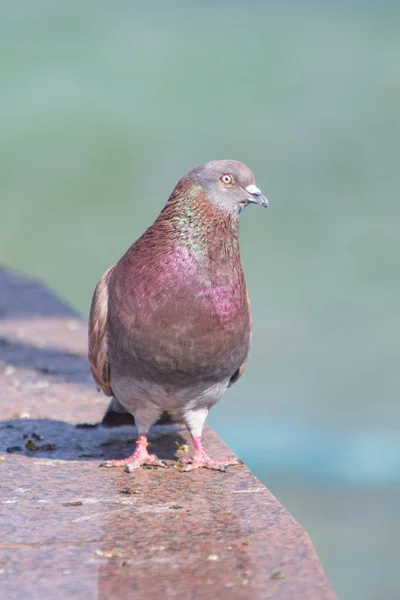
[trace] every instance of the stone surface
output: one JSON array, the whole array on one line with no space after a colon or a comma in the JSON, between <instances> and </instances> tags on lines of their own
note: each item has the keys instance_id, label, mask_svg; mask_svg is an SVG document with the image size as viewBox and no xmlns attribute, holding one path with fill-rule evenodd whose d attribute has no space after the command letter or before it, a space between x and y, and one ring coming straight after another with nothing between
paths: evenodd
<instances>
[{"instance_id":1,"label":"stone surface","mask_svg":"<svg viewBox=\"0 0 400 600\"><path fill-rule=\"evenodd\" d=\"M129 474L120 469L99 469L99 463L107 458L126 457L134 448L135 429L131 427L105 429L97 425L109 400L96 392L89 373L86 357L86 323L41 285L18 277L3 270L0 274L0 470L0 577L1 597L13 599L129 599L141 596L149 600L171 598L180 600L217 598L322 600L334 598L308 536L291 516L245 466L231 467L227 473L202 470L183 474L176 466L178 458L188 454L178 446L189 444L186 430L170 425L157 425L150 435L151 449L168 462L170 469L145 469ZM228 449L211 429L206 428L205 443L214 457L226 455Z\"/></svg>"}]
</instances>

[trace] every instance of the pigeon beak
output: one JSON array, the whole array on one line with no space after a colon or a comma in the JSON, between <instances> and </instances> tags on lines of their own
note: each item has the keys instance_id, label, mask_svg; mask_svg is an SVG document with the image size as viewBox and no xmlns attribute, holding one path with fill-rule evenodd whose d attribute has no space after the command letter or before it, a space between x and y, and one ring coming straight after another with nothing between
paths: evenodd
<instances>
[{"instance_id":1,"label":"pigeon beak","mask_svg":"<svg viewBox=\"0 0 400 600\"><path fill-rule=\"evenodd\" d=\"M251 184L245 188L248 193L250 196L248 199L249 203L254 203L260 205L260 206L268 208L269 204L268 200L257 187L253 184Z\"/></svg>"}]
</instances>

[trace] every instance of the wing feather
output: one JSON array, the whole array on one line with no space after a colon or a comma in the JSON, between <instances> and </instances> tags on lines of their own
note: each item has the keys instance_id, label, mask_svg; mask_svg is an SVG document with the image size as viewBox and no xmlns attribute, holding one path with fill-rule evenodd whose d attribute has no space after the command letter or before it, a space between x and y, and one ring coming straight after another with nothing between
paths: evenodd
<instances>
[{"instance_id":1,"label":"wing feather","mask_svg":"<svg viewBox=\"0 0 400 600\"><path fill-rule=\"evenodd\" d=\"M231 378L229 383L229 387L238 381L242 375L244 371L247 364L250 352L251 341L252 331L252 309L248 293L246 290L248 308L249 312L250 322L250 341L248 351L246 356L243 362Z\"/></svg>"},{"instance_id":2,"label":"wing feather","mask_svg":"<svg viewBox=\"0 0 400 600\"><path fill-rule=\"evenodd\" d=\"M107 331L108 299L109 295L108 288L111 274L115 266L113 266L106 271L95 288L90 311L89 322L89 350L88 355L91 372L96 383L98 390L104 392L108 397L113 395L110 383L110 368L108 354Z\"/></svg>"}]
</instances>

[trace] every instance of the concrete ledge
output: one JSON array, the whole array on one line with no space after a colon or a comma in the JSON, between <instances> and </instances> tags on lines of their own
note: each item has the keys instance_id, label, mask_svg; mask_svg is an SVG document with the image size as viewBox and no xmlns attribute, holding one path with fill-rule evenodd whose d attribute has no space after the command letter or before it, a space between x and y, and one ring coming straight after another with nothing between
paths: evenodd
<instances>
[{"instance_id":1,"label":"concrete ledge","mask_svg":"<svg viewBox=\"0 0 400 600\"><path fill-rule=\"evenodd\" d=\"M147 600L173 598L180 600L217 598L322 600L334 598L307 534L245 465L231 468L227 474L204 470L183 474L173 466L186 449L178 448L189 441L186 430L168 425L159 425L153 429L150 439L156 453L170 464L169 470L142 470L131 475L120 469L99 469L101 460L126 456L134 447L135 429L131 427L105 429L97 425L108 401L96 392L90 377L86 359L86 323L42 286L2 270L0 274L0 412L1 478L0 507L0 572L2 597L17 599L123 600L141 597ZM215 456L226 454L226 446L209 427L204 441Z\"/></svg>"}]
</instances>

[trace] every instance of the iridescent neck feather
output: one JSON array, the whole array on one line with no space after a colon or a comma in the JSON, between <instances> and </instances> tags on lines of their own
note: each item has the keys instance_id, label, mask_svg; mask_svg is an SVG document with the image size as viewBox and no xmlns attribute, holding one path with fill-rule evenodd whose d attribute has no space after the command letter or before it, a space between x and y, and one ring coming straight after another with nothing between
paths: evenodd
<instances>
[{"instance_id":1,"label":"iridescent neck feather","mask_svg":"<svg viewBox=\"0 0 400 600\"><path fill-rule=\"evenodd\" d=\"M219 262L239 258L239 215L237 211L228 212L217 206L207 198L200 184L192 184L189 188L179 184L173 192L164 208L161 212L153 227L164 229L166 225L176 242L187 248L191 254Z\"/></svg>"}]
</instances>

